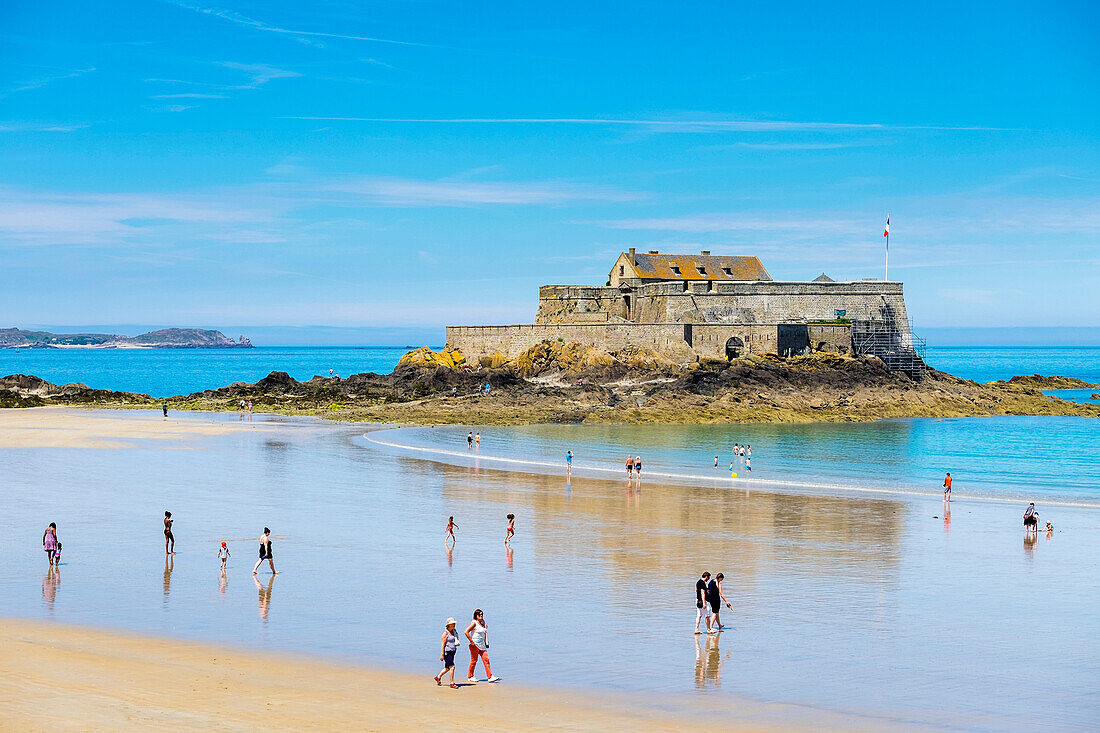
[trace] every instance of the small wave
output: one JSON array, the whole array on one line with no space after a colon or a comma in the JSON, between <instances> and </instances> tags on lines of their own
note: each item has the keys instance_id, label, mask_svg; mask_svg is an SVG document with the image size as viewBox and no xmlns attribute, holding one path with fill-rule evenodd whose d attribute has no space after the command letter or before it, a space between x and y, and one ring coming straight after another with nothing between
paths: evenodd
<instances>
[{"instance_id":1,"label":"small wave","mask_svg":"<svg viewBox=\"0 0 1100 733\"><path fill-rule=\"evenodd\" d=\"M770 490L786 493L839 495L862 494L930 498L940 496L940 492L923 490L907 487L888 487L820 482L708 475L654 470L646 470L645 479L660 478L674 483L711 488L718 486L732 487L744 490ZM440 462L463 466L472 460L501 464L500 471L512 467L526 473L559 476L564 474L562 463L450 450L439 447L415 445L385 440L380 437L399 432L396 428L362 434L362 438L368 442L384 447L429 455ZM574 462L573 475L593 477L622 476L623 468ZM1029 501L1023 494L1016 496L969 492L956 497L995 503L1014 504ZM1100 502L1053 496L1042 496L1041 501L1047 504L1070 507L1100 508ZM449 462L443 458L460 459Z\"/></svg>"}]
</instances>

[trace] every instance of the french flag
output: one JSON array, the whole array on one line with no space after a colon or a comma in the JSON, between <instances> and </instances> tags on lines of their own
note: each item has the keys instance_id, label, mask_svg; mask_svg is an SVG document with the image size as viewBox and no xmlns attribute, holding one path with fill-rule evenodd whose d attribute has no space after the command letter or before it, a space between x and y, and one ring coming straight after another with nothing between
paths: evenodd
<instances>
[{"instance_id":1,"label":"french flag","mask_svg":"<svg viewBox=\"0 0 1100 733\"><path fill-rule=\"evenodd\" d=\"M886 223L883 237L887 237L889 236L890 228L890 223L889 216L886 221Z\"/></svg>"}]
</instances>

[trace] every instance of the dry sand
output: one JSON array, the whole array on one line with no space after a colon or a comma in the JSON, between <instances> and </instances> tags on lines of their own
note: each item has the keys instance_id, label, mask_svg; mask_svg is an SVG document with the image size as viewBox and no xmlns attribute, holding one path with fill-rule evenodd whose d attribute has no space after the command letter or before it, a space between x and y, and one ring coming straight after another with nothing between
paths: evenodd
<instances>
[{"instance_id":1,"label":"dry sand","mask_svg":"<svg viewBox=\"0 0 1100 733\"><path fill-rule=\"evenodd\" d=\"M158 412L106 413L101 411L54 407L0 409L0 448L120 448L135 447L145 440L168 441L167 447L189 447L189 443L200 436L224 434L242 430L274 429L270 423L242 421L220 421L189 413L186 418L178 418L171 415L166 419Z\"/></svg>"},{"instance_id":2,"label":"dry sand","mask_svg":"<svg viewBox=\"0 0 1100 733\"><path fill-rule=\"evenodd\" d=\"M677 696L659 698L611 693L596 695L526 688L505 681L464 686L457 690L436 686L428 673L420 676L325 663L308 659L242 651L189 642L150 638L49 623L10 619L0 621L0 730L27 731L210 730L223 731L280 730L393 730L570 731L617 730L648 731L778 730L780 721L791 719L792 710L775 706ZM853 721L814 712L813 728L851 728ZM871 729L867 720L856 720L854 727ZM795 712L807 728L812 721ZM700 710L713 715L699 718Z\"/></svg>"}]
</instances>

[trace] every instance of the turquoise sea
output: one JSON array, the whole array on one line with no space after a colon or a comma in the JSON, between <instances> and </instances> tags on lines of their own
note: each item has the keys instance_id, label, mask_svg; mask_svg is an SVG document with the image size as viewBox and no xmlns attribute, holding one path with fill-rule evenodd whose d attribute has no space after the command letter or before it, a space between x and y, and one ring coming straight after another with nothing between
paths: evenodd
<instances>
[{"instance_id":1,"label":"turquoise sea","mask_svg":"<svg viewBox=\"0 0 1100 733\"><path fill-rule=\"evenodd\" d=\"M264 347L248 350L194 350L0 349L0 375L31 374L55 383L82 382L91 387L143 393L158 397L181 395L224 386L237 381L255 382L273 371L285 371L298 380L307 380L316 375L328 376L329 370L342 376L369 371L389 373L408 347ZM1100 347L1088 347L1011 347L983 348L951 347L929 348L927 360L934 368L981 382L1029 374L1072 376L1100 384Z\"/></svg>"}]
</instances>

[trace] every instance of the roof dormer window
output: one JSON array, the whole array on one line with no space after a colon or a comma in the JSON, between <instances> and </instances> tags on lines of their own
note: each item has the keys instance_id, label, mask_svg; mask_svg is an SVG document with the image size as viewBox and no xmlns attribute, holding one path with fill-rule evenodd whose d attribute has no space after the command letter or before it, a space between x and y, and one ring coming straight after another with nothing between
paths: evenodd
<instances>
[{"instance_id":1,"label":"roof dormer window","mask_svg":"<svg viewBox=\"0 0 1100 733\"><path fill-rule=\"evenodd\" d=\"M674 274L679 275L681 274L679 266L673 265L672 264L671 268Z\"/></svg>"},{"instance_id":2,"label":"roof dormer window","mask_svg":"<svg viewBox=\"0 0 1100 733\"><path fill-rule=\"evenodd\" d=\"M697 266L696 268L699 274L703 276L706 276L706 270L704 266Z\"/></svg>"},{"instance_id":3,"label":"roof dormer window","mask_svg":"<svg viewBox=\"0 0 1100 733\"><path fill-rule=\"evenodd\" d=\"M723 267L722 269L723 273L727 276L732 277L732 271L730 267Z\"/></svg>"}]
</instances>

